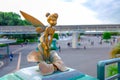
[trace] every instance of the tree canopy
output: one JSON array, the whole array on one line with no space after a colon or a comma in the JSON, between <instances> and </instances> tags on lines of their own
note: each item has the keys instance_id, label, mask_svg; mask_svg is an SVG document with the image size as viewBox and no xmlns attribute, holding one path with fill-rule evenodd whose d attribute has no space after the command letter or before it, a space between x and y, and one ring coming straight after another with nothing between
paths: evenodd
<instances>
[{"instance_id":1,"label":"tree canopy","mask_svg":"<svg viewBox=\"0 0 120 80\"><path fill-rule=\"evenodd\" d=\"M20 15L13 12L0 12L0 26L15 26L19 25L17 26L24 25L31 25L28 21L24 20L22 20Z\"/></svg>"}]
</instances>

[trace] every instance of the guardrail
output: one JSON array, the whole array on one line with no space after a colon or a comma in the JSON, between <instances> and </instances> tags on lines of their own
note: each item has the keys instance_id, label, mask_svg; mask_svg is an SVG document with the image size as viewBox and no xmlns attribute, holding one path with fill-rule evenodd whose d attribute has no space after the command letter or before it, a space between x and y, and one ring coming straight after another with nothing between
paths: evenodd
<instances>
[{"instance_id":1,"label":"guardrail","mask_svg":"<svg viewBox=\"0 0 120 80\"><path fill-rule=\"evenodd\" d=\"M106 60L100 61L98 62L97 67L97 78L100 80L116 80L114 79L120 80L120 58L115 58L113 59ZM105 78L105 66L107 65L114 64L112 63L117 63L118 69L118 74L112 76L107 78Z\"/></svg>"}]
</instances>

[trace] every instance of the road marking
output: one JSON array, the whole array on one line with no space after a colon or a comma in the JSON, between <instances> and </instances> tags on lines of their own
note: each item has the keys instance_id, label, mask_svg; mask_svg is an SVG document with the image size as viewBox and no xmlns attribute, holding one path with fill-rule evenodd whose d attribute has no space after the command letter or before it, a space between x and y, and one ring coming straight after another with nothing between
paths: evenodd
<instances>
[{"instance_id":1,"label":"road marking","mask_svg":"<svg viewBox=\"0 0 120 80\"><path fill-rule=\"evenodd\" d=\"M18 61L17 65L16 70L19 70L20 69L21 59L21 51L19 54Z\"/></svg>"}]
</instances>

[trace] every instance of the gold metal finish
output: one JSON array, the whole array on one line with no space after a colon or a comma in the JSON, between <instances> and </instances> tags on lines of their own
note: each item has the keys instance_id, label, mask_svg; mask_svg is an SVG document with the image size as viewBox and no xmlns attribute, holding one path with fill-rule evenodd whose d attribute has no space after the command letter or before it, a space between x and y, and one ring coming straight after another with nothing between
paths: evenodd
<instances>
[{"instance_id":1,"label":"gold metal finish","mask_svg":"<svg viewBox=\"0 0 120 80\"><path fill-rule=\"evenodd\" d=\"M33 24L33 26L37 27L36 28L36 32L40 33L43 32L43 33L40 37L40 44L38 44L38 48L39 50L38 52L34 51L30 52L27 57L28 61L32 62L36 62L40 63L38 65L40 70L43 75L47 75L52 73L56 70L65 71L67 70L67 68L64 64L60 57L59 57L55 51L51 51L50 48L50 46L52 42L54 33L55 33L55 28L52 26L55 26L57 24L58 14L56 13L52 14L48 13L46 13L47 21L49 24L48 28L47 26L46 28L40 21L28 14L22 11L20 11L24 18Z\"/></svg>"}]
</instances>

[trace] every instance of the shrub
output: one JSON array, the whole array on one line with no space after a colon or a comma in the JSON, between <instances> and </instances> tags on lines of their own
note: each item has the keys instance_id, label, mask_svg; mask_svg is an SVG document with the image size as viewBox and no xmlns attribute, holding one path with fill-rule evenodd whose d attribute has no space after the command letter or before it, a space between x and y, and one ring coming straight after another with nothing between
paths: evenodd
<instances>
[{"instance_id":1,"label":"shrub","mask_svg":"<svg viewBox=\"0 0 120 80\"><path fill-rule=\"evenodd\" d=\"M118 73L118 69L116 68L118 68L117 64L113 64L108 66L107 67L107 72L106 77L109 77L114 75Z\"/></svg>"},{"instance_id":2,"label":"shrub","mask_svg":"<svg viewBox=\"0 0 120 80\"><path fill-rule=\"evenodd\" d=\"M0 47L6 47L8 45L4 44L0 44Z\"/></svg>"},{"instance_id":3,"label":"shrub","mask_svg":"<svg viewBox=\"0 0 120 80\"><path fill-rule=\"evenodd\" d=\"M54 38L58 40L59 38L59 37L58 33L54 33L53 39Z\"/></svg>"},{"instance_id":4,"label":"shrub","mask_svg":"<svg viewBox=\"0 0 120 80\"><path fill-rule=\"evenodd\" d=\"M117 57L118 54L120 54L120 43L117 43L110 52L110 57L113 58Z\"/></svg>"},{"instance_id":5,"label":"shrub","mask_svg":"<svg viewBox=\"0 0 120 80\"><path fill-rule=\"evenodd\" d=\"M109 39L111 39L111 33L109 32L104 32L102 38L106 40L107 41Z\"/></svg>"}]
</instances>

